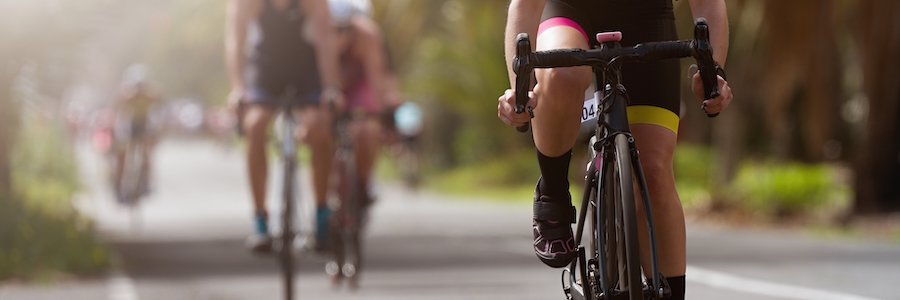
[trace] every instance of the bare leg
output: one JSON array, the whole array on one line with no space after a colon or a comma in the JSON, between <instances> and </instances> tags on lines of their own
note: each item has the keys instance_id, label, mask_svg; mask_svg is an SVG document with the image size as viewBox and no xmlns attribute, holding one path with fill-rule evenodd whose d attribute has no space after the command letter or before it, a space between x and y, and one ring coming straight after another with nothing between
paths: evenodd
<instances>
[{"instance_id":1,"label":"bare leg","mask_svg":"<svg viewBox=\"0 0 900 300\"><path fill-rule=\"evenodd\" d=\"M121 200L120 195L121 197L121 184L122 178L124 174L124 167L127 149L117 149L115 156L115 166L113 179L114 183L113 187L116 194L117 199Z\"/></svg>"},{"instance_id":2,"label":"bare leg","mask_svg":"<svg viewBox=\"0 0 900 300\"><path fill-rule=\"evenodd\" d=\"M532 121L534 141L538 151L549 157L557 157L563 155L573 148L580 125L580 117L584 99L584 92L589 85L592 77L590 67L572 67L568 68L538 69L535 72L538 83L534 90L538 103L534 113L535 117ZM546 30L536 39L537 50L543 50L563 48L578 48L587 49L588 45L583 36L579 31L573 28L564 26L558 26Z\"/></svg>"},{"instance_id":3,"label":"bare leg","mask_svg":"<svg viewBox=\"0 0 900 300\"><path fill-rule=\"evenodd\" d=\"M650 194L651 206L657 242L658 256L660 270L665 277L684 276L686 267L686 233L683 209L676 190L673 167L673 159L677 138L676 134L665 127L647 124L632 124L631 128L641 154L640 158ZM643 202L640 197L639 189L636 192L639 233L641 237L642 263L646 271L650 271L650 257L649 240Z\"/></svg>"},{"instance_id":4,"label":"bare leg","mask_svg":"<svg viewBox=\"0 0 900 300\"><path fill-rule=\"evenodd\" d=\"M268 165L266 152L267 130L274 114L273 110L261 105L250 105L245 113L243 121L243 127L246 137L248 150L246 159L250 184L254 207L255 211L259 214L266 214L266 194L268 169Z\"/></svg>"},{"instance_id":5,"label":"bare leg","mask_svg":"<svg viewBox=\"0 0 900 300\"><path fill-rule=\"evenodd\" d=\"M541 194L536 196L535 203L551 209L535 209L533 228L535 252L542 262L552 267L564 267L575 255L575 247L570 225L566 219L557 219L546 212L551 211L564 212L570 205L568 171L573 147L579 130L584 91L589 86L591 78L591 67L572 67L567 68L539 69L535 71L537 82L534 92L537 101L532 122L532 132L537 151L537 161L542 176L535 190ZM544 31L537 38L537 50L544 50L562 48L587 48L588 45L581 32L571 27L557 26ZM557 230L561 227L569 230Z\"/></svg>"},{"instance_id":6,"label":"bare leg","mask_svg":"<svg viewBox=\"0 0 900 300\"><path fill-rule=\"evenodd\" d=\"M381 129L378 121L371 119L366 119L354 122L351 127L351 133L353 137L354 145L354 154L356 158L358 169L358 175L362 183L366 186L370 181L371 174L380 146Z\"/></svg>"},{"instance_id":7,"label":"bare leg","mask_svg":"<svg viewBox=\"0 0 900 300\"><path fill-rule=\"evenodd\" d=\"M303 139L309 146L311 150L312 181L315 200L318 208L327 206L327 196L330 173L332 167L335 151L335 142L332 132L333 120L329 107L312 106L304 109L300 111L302 124L306 129L303 135Z\"/></svg>"}]
</instances>

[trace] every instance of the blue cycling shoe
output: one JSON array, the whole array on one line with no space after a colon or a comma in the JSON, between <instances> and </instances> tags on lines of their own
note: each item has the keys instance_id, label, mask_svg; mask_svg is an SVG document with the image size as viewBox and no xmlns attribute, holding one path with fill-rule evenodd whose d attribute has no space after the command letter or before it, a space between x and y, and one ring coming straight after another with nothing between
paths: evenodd
<instances>
[{"instance_id":1,"label":"blue cycling shoe","mask_svg":"<svg viewBox=\"0 0 900 300\"><path fill-rule=\"evenodd\" d=\"M332 215L332 211L326 207L320 207L316 209L316 229L314 251L320 253L328 251L330 247L329 238L329 223Z\"/></svg>"}]
</instances>

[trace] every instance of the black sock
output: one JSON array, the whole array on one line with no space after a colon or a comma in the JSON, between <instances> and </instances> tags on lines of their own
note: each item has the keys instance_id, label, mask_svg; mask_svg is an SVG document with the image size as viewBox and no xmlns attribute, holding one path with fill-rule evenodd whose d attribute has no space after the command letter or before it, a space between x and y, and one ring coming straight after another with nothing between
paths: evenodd
<instances>
[{"instance_id":1,"label":"black sock","mask_svg":"<svg viewBox=\"0 0 900 300\"><path fill-rule=\"evenodd\" d=\"M671 289L671 296L664 299L667 300L685 300L685 276L679 276L677 277L671 277L666 279Z\"/></svg>"},{"instance_id":2,"label":"black sock","mask_svg":"<svg viewBox=\"0 0 900 300\"><path fill-rule=\"evenodd\" d=\"M558 157L548 157L536 150L538 163L542 176L539 186L541 194L549 197L555 200L564 201L568 201L569 197L569 190L568 172L572 154L572 149Z\"/></svg>"}]
</instances>

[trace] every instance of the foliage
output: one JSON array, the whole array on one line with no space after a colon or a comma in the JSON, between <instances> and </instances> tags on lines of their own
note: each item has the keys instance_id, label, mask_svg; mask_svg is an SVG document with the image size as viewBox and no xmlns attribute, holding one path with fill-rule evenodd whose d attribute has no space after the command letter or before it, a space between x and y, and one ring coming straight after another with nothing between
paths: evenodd
<instances>
[{"instance_id":1,"label":"foliage","mask_svg":"<svg viewBox=\"0 0 900 300\"><path fill-rule=\"evenodd\" d=\"M70 146L66 142L60 129L45 122L36 122L33 118L30 122L26 122L23 126L19 141L13 155L13 175L14 185L17 189L16 193L31 205L40 210L60 215L71 213L70 197L79 187L77 180L77 166Z\"/></svg>"},{"instance_id":2,"label":"foliage","mask_svg":"<svg viewBox=\"0 0 900 300\"><path fill-rule=\"evenodd\" d=\"M61 216L49 213L23 204L16 200L2 199L0 203L0 279L13 278L39 278L53 272L76 273L96 273L104 270L109 264L108 250L97 243L89 222L72 214Z\"/></svg>"},{"instance_id":3,"label":"foliage","mask_svg":"<svg viewBox=\"0 0 900 300\"><path fill-rule=\"evenodd\" d=\"M530 136L518 134L496 118L496 98L509 86L503 52L503 18L497 18L504 14L505 3L490 1L442 1L442 22L432 22L443 26L434 28L424 33L408 72L403 78L403 88L407 93L432 102L425 105L431 116L443 114L434 118L426 134L435 153L447 157L436 158L440 168L475 164L508 154L524 147L530 147Z\"/></svg>"},{"instance_id":4,"label":"foliage","mask_svg":"<svg viewBox=\"0 0 900 300\"><path fill-rule=\"evenodd\" d=\"M531 201L534 189L534 183L540 174L538 167L534 160L534 153L531 149L516 152L509 155L495 158L476 165L454 168L430 179L428 183L429 187L439 191L452 194L483 198L490 198L519 201L526 200Z\"/></svg>"},{"instance_id":5,"label":"foliage","mask_svg":"<svg viewBox=\"0 0 900 300\"><path fill-rule=\"evenodd\" d=\"M732 186L743 206L749 210L777 217L790 217L808 213L825 206L847 201L849 189L845 183L838 182L834 167L827 165L812 165L796 163L761 162L749 160L743 163Z\"/></svg>"},{"instance_id":6,"label":"foliage","mask_svg":"<svg viewBox=\"0 0 900 300\"><path fill-rule=\"evenodd\" d=\"M109 264L108 252L97 240L93 233L92 223L78 215L71 205L71 198L77 190L77 169L71 149L64 139L60 129L43 122L32 119L23 124L21 136L14 151L13 182L16 189L15 197L11 199L0 199L0 279L13 277L24 278L39 278L53 272L78 273L94 273L104 270Z\"/></svg>"},{"instance_id":7,"label":"foliage","mask_svg":"<svg viewBox=\"0 0 900 300\"><path fill-rule=\"evenodd\" d=\"M674 157L674 169L677 189L682 203L686 206L696 206L705 204L710 201L710 193L709 188L711 172L711 164L716 160L712 149L706 146L691 144L680 144L676 149Z\"/></svg>"},{"instance_id":8,"label":"foliage","mask_svg":"<svg viewBox=\"0 0 900 300\"><path fill-rule=\"evenodd\" d=\"M144 41L148 44L143 59L158 73L154 78L165 88L166 94L172 96L188 95L199 96L213 103L223 103L229 87L224 66L224 43L225 1L186 0L188 1L170 1L166 6L159 8L159 15L149 20L151 30L150 37Z\"/></svg>"}]
</instances>

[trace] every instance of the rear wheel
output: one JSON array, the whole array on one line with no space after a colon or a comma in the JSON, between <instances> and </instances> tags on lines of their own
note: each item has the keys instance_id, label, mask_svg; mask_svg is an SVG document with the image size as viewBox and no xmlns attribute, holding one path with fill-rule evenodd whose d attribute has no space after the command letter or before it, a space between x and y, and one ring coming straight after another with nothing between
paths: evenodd
<instances>
[{"instance_id":1,"label":"rear wheel","mask_svg":"<svg viewBox=\"0 0 900 300\"><path fill-rule=\"evenodd\" d=\"M349 157L344 163L344 170L342 178L345 188L341 203L340 233L339 234L342 246L338 254L341 258L340 264L341 268L340 272L343 277L348 279L347 283L349 288L354 289L358 287L358 281L361 264L361 245L360 236L362 217L361 212L361 208L365 201L363 196L365 192L360 181L354 159Z\"/></svg>"},{"instance_id":2,"label":"rear wheel","mask_svg":"<svg viewBox=\"0 0 900 300\"><path fill-rule=\"evenodd\" d=\"M363 196L365 192L360 183L356 168L354 158L348 157L352 152L340 153L335 166L335 177L333 194L337 196L339 206L329 224L329 237L331 245L332 259L326 266L326 273L332 277L334 285L339 285L346 279L349 288L353 289L357 287L361 261L361 245L360 234L362 221L361 208L364 200Z\"/></svg>"}]
</instances>

